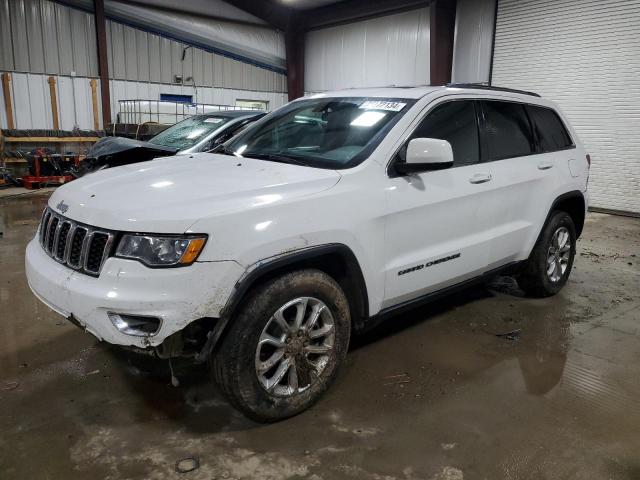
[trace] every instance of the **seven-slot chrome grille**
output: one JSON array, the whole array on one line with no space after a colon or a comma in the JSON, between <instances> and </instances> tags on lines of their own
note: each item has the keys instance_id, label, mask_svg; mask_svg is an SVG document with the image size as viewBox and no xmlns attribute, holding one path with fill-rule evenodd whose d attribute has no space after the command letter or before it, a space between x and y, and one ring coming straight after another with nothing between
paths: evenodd
<instances>
[{"instance_id":1,"label":"seven-slot chrome grille","mask_svg":"<svg viewBox=\"0 0 640 480\"><path fill-rule=\"evenodd\" d=\"M102 265L110 255L115 237L115 233L76 222L53 212L50 208L45 208L38 233L40 243L45 252L53 259L75 270L92 275L99 275Z\"/></svg>"}]
</instances>

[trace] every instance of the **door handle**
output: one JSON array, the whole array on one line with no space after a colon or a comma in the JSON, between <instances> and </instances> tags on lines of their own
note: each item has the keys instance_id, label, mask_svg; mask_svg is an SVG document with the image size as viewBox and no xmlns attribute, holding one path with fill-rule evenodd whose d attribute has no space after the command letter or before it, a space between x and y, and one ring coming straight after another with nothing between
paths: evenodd
<instances>
[{"instance_id":1,"label":"door handle","mask_svg":"<svg viewBox=\"0 0 640 480\"><path fill-rule=\"evenodd\" d=\"M478 184L487 182L492 180L492 174L479 173L474 175L469 179L470 183L474 184Z\"/></svg>"},{"instance_id":2,"label":"door handle","mask_svg":"<svg viewBox=\"0 0 640 480\"><path fill-rule=\"evenodd\" d=\"M546 170L550 169L554 166L553 163L547 162L543 162L538 164L538 169L541 170Z\"/></svg>"}]
</instances>

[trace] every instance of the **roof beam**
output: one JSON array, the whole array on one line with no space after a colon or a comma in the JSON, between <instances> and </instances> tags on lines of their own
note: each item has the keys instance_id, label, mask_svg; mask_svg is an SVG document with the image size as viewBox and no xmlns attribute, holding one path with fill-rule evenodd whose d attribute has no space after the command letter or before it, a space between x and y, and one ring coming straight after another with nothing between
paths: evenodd
<instances>
[{"instance_id":1,"label":"roof beam","mask_svg":"<svg viewBox=\"0 0 640 480\"><path fill-rule=\"evenodd\" d=\"M309 30L321 28L359 21L409 10L428 6L432 0L351 0L300 12L300 27L305 30Z\"/></svg>"},{"instance_id":2,"label":"roof beam","mask_svg":"<svg viewBox=\"0 0 640 480\"><path fill-rule=\"evenodd\" d=\"M285 31L289 28L290 22L295 13L292 9L270 0L224 0L228 3L265 21L272 26L280 30Z\"/></svg>"}]
</instances>

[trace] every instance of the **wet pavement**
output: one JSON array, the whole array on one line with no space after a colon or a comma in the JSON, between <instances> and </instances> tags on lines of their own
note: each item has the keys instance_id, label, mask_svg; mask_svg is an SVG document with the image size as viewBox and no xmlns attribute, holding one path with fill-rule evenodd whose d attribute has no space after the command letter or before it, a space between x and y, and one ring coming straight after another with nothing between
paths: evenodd
<instances>
[{"instance_id":1,"label":"wet pavement","mask_svg":"<svg viewBox=\"0 0 640 480\"><path fill-rule=\"evenodd\" d=\"M30 293L24 275L23 259L26 242L33 236L47 195L28 195L0 200L0 367L0 479L174 479L373 479L377 480L544 479L640 479L640 219L594 214L589 215L571 279L560 295L544 300L524 298L509 277L391 319L367 336L355 340L338 381L313 409L297 417L271 426L252 423L230 408L212 385L205 367L177 366L181 387L171 387L167 362L138 357L101 344L42 305ZM189 473L176 473L176 461L196 456L200 467Z\"/></svg>"}]
</instances>

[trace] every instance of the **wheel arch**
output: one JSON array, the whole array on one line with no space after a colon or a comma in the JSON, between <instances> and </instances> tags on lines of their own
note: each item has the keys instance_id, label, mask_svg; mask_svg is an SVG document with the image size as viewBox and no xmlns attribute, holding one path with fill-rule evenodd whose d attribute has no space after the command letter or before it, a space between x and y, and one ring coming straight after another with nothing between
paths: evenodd
<instances>
[{"instance_id":1,"label":"wheel arch","mask_svg":"<svg viewBox=\"0 0 640 480\"><path fill-rule=\"evenodd\" d=\"M581 191L576 190L565 193L557 197L552 204L543 225L546 225L554 211L565 211L572 219L576 229L576 238L579 238L583 230L586 212L586 204L584 196Z\"/></svg>"},{"instance_id":2,"label":"wheel arch","mask_svg":"<svg viewBox=\"0 0 640 480\"><path fill-rule=\"evenodd\" d=\"M329 244L301 249L260 262L237 282L230 297L221 312L219 321L209 337L197 360L201 361L208 357L218 344L222 341L229 322L237 310L243 299L256 287L266 281L279 275L295 270L306 268L315 268L326 273L339 283L348 299L352 318L352 325L355 331L362 330L369 315L369 305L367 288L360 265L353 251L347 246L343 244Z\"/></svg>"}]
</instances>

